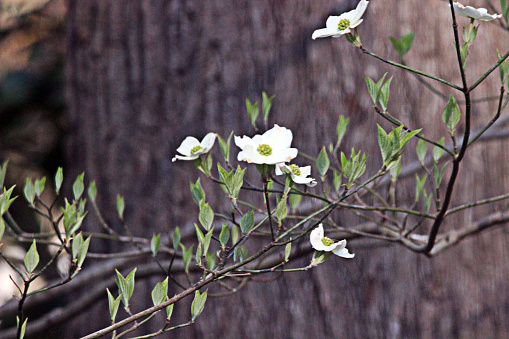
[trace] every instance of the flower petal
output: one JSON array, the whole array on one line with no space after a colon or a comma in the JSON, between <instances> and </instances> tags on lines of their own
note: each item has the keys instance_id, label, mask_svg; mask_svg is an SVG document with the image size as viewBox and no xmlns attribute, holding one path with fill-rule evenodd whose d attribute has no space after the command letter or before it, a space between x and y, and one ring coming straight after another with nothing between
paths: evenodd
<instances>
[{"instance_id":1,"label":"flower petal","mask_svg":"<svg viewBox=\"0 0 509 339\"><path fill-rule=\"evenodd\" d=\"M199 156L199 154L192 154L194 155L186 156L176 155L174 156L176 157L172 158L172 162L175 162L177 160L194 160L198 158Z\"/></svg>"},{"instance_id":2,"label":"flower petal","mask_svg":"<svg viewBox=\"0 0 509 339\"><path fill-rule=\"evenodd\" d=\"M352 253L349 253L348 249L346 247L346 240L343 240L345 244L345 246L341 247L337 247L336 249L332 250L332 253L338 256L345 258L352 258L356 255Z\"/></svg>"},{"instance_id":3,"label":"flower petal","mask_svg":"<svg viewBox=\"0 0 509 339\"><path fill-rule=\"evenodd\" d=\"M365 11L369 3L369 1L365 0L361 0L357 6L353 14L355 14L354 15L350 21L351 21L350 29L351 28L358 26L359 23L358 22L361 18ZM356 26L351 26L354 25Z\"/></svg>"},{"instance_id":4,"label":"flower petal","mask_svg":"<svg viewBox=\"0 0 509 339\"><path fill-rule=\"evenodd\" d=\"M299 151L295 148L287 148L274 153L274 152L269 156L262 156L264 159L262 163L267 164L276 164L284 162L289 162L297 156L298 152Z\"/></svg>"},{"instance_id":5,"label":"flower petal","mask_svg":"<svg viewBox=\"0 0 509 339\"><path fill-rule=\"evenodd\" d=\"M311 166L307 165L309 166L304 166L299 168L301 172L301 175L299 176L306 177L310 176L311 172Z\"/></svg>"},{"instance_id":6,"label":"flower petal","mask_svg":"<svg viewBox=\"0 0 509 339\"><path fill-rule=\"evenodd\" d=\"M316 38L320 38L331 37L337 34L338 32L337 26L336 28L326 28L315 30L312 35L312 39L315 40Z\"/></svg>"},{"instance_id":7,"label":"flower petal","mask_svg":"<svg viewBox=\"0 0 509 339\"><path fill-rule=\"evenodd\" d=\"M191 136L187 136L176 151L184 155L191 155L191 151L194 147L199 146L200 146L200 144L199 140Z\"/></svg>"},{"instance_id":8,"label":"flower petal","mask_svg":"<svg viewBox=\"0 0 509 339\"><path fill-rule=\"evenodd\" d=\"M311 230L310 236L310 240L312 248L316 250L322 250L323 246L324 248L326 246L322 243L322 239L324 236L323 224L319 224L319 226L312 231Z\"/></svg>"},{"instance_id":9,"label":"flower petal","mask_svg":"<svg viewBox=\"0 0 509 339\"><path fill-rule=\"evenodd\" d=\"M262 135L262 143L270 145L273 149L273 151L276 150L286 149L290 147L293 137L292 131L284 127L281 127L276 124L275 123L274 127Z\"/></svg>"},{"instance_id":10,"label":"flower petal","mask_svg":"<svg viewBox=\"0 0 509 339\"><path fill-rule=\"evenodd\" d=\"M278 163L280 164L276 164L275 169L275 174L278 175L282 175L286 173L291 173L291 169L284 163Z\"/></svg>"},{"instance_id":11,"label":"flower petal","mask_svg":"<svg viewBox=\"0 0 509 339\"><path fill-rule=\"evenodd\" d=\"M241 137L237 136L235 136L234 139L235 144L240 148L243 150L244 149L246 144L248 143L252 143L252 141L250 137L246 136Z\"/></svg>"},{"instance_id":12,"label":"flower petal","mask_svg":"<svg viewBox=\"0 0 509 339\"><path fill-rule=\"evenodd\" d=\"M209 151L213 146L215 142L217 136L216 133L211 133L213 132L209 133L202 139L201 146L204 149L202 153L205 153Z\"/></svg>"}]
</instances>

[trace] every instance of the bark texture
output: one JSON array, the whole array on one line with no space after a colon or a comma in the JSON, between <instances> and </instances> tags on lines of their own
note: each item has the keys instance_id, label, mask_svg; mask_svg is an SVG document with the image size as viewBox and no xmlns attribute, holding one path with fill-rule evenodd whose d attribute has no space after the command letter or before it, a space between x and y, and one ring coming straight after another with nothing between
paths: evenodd
<instances>
[{"instance_id":1,"label":"bark texture","mask_svg":"<svg viewBox=\"0 0 509 339\"><path fill-rule=\"evenodd\" d=\"M393 76L389 111L412 128L424 127L423 134L435 140L447 135L440 118L446 102L420 85L413 75L400 71L365 55L342 39L311 40L312 30L324 27L327 16L355 8L357 1L305 0L211 0L207 1L163 0L118 1L112 0L71 1L69 10L67 79L70 127L67 148L69 178L85 170L88 180L96 180L99 191L99 202L107 221L120 231L115 206L117 192L126 197L125 221L136 236L171 231L178 225L188 225L198 217L188 187L198 176L190 163L170 163L179 144L189 134L200 138L212 130L226 137L233 128L236 135L251 134L245 108L245 98L261 101L261 91L276 95L271 122L293 129L295 147L315 155L323 146L335 141L335 126L341 113L352 120L341 149L348 154L352 146L369 154L367 173L372 174L380 167L375 121L388 129L389 125L375 114L365 87L364 74L377 79L387 72ZM351 337L355 338L440 337L504 337L509 331L509 296L506 286L509 275L507 228L499 228L467 241L431 260L397 246L371 246L372 242L349 243L357 258L348 261L335 258L310 272L287 275L269 283L251 283L233 297L210 300L195 326L177 331L177 336L206 338L300 338ZM445 1L378 1L371 1L359 30L364 46L378 54L398 60L387 37L416 32L415 43L407 58L411 66L461 84L452 39L450 11ZM475 145L467 155L453 202L453 206L509 191L506 141L499 141ZM495 47L505 52L509 35L493 24L483 22L467 63L470 84L497 60ZM67 334L77 337L107 324L107 312L103 304L75 319ZM446 222L445 230L468 224L505 206L501 204L474 209ZM483 126L495 113L496 102L474 105L474 127ZM498 74L494 74L473 94L475 99L498 94ZM413 199L413 177L397 191L399 200ZM155 280L137 283L135 295L148 296ZM340 222L347 227L360 221L346 212ZM94 251L114 251L116 245L95 244ZM85 229L100 231L97 221L91 215ZM212 193L213 186L205 182L209 202L223 195ZM407 164L415 159L412 142L405 153ZM176 305L177 318L185 320L189 311ZM444 86L432 81L431 86L450 94ZM150 302L149 298L136 302L139 307ZM469 22L459 18L460 26Z\"/></svg>"}]
</instances>

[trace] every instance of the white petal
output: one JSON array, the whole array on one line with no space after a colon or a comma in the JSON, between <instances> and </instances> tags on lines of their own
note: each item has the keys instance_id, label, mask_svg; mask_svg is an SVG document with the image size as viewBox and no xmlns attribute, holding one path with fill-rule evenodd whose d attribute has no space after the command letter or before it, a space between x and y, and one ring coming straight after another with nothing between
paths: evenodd
<instances>
[{"instance_id":1,"label":"white petal","mask_svg":"<svg viewBox=\"0 0 509 339\"><path fill-rule=\"evenodd\" d=\"M329 28L334 28L337 32L338 28L338 25L341 19L344 19L340 16L329 16L326 22L326 27Z\"/></svg>"},{"instance_id":2,"label":"white petal","mask_svg":"<svg viewBox=\"0 0 509 339\"><path fill-rule=\"evenodd\" d=\"M315 40L316 38L320 38L331 37L337 34L338 32L337 26L336 28L326 28L315 30L312 35L312 39Z\"/></svg>"},{"instance_id":3,"label":"white petal","mask_svg":"<svg viewBox=\"0 0 509 339\"><path fill-rule=\"evenodd\" d=\"M295 183L300 184L305 184L307 185L311 183L311 182L315 180L312 178L308 178L301 176L296 176L294 173L292 176L292 179Z\"/></svg>"},{"instance_id":4,"label":"white petal","mask_svg":"<svg viewBox=\"0 0 509 339\"><path fill-rule=\"evenodd\" d=\"M194 160L198 158L199 156L199 154L193 154L195 155L185 156L176 155L174 156L176 157L172 158L172 162L175 162L177 160Z\"/></svg>"},{"instance_id":5,"label":"white petal","mask_svg":"<svg viewBox=\"0 0 509 339\"><path fill-rule=\"evenodd\" d=\"M293 137L292 131L284 127L281 127L276 124L272 129L263 134L262 139L264 144L270 145L273 149L273 151L278 150L289 148L291 144Z\"/></svg>"},{"instance_id":6,"label":"white petal","mask_svg":"<svg viewBox=\"0 0 509 339\"><path fill-rule=\"evenodd\" d=\"M351 23L350 27L353 28L352 25L352 24L356 24L356 26L360 23L357 23L361 18L365 11L369 3L369 1L363 0L361 0L357 6L355 10L353 18L351 19Z\"/></svg>"},{"instance_id":7,"label":"white petal","mask_svg":"<svg viewBox=\"0 0 509 339\"><path fill-rule=\"evenodd\" d=\"M259 154L255 147L255 145L251 144L246 144L244 150L240 152L239 152L237 157L238 161L245 161L249 163L263 164L266 162L264 162L266 157Z\"/></svg>"},{"instance_id":8,"label":"white petal","mask_svg":"<svg viewBox=\"0 0 509 339\"><path fill-rule=\"evenodd\" d=\"M322 243L322 239L324 236L323 224L319 224L319 226L313 230L310 234L310 238L311 246L316 250L322 250L320 249L326 246Z\"/></svg>"},{"instance_id":9,"label":"white petal","mask_svg":"<svg viewBox=\"0 0 509 339\"><path fill-rule=\"evenodd\" d=\"M351 24L349 28L351 29L356 27L360 25L363 21L363 19L360 19L360 20L355 23L356 24Z\"/></svg>"},{"instance_id":10,"label":"white petal","mask_svg":"<svg viewBox=\"0 0 509 339\"><path fill-rule=\"evenodd\" d=\"M191 151L194 147L199 146L200 146L200 142L195 138L191 136L187 136L176 151L184 155L191 155Z\"/></svg>"},{"instance_id":11,"label":"white petal","mask_svg":"<svg viewBox=\"0 0 509 339\"><path fill-rule=\"evenodd\" d=\"M204 149L203 153L210 151L214 144L217 136L216 133L211 133L213 132L209 133L203 138L203 139L201 143L201 147L205 148Z\"/></svg>"},{"instance_id":12,"label":"white petal","mask_svg":"<svg viewBox=\"0 0 509 339\"><path fill-rule=\"evenodd\" d=\"M345 242L345 246L344 246L341 248L338 247L331 252L336 255L345 258L352 258L356 255L352 253L349 253L348 249L346 247L346 240L342 240Z\"/></svg>"},{"instance_id":13,"label":"white petal","mask_svg":"<svg viewBox=\"0 0 509 339\"><path fill-rule=\"evenodd\" d=\"M276 164L275 169L275 174L278 175L282 175L286 173L291 173L291 170L289 166L288 166L284 163L278 163L280 164Z\"/></svg>"},{"instance_id":14,"label":"white petal","mask_svg":"<svg viewBox=\"0 0 509 339\"><path fill-rule=\"evenodd\" d=\"M306 177L310 176L311 172L311 166L304 166L299 168L301 172L301 175L299 176Z\"/></svg>"},{"instance_id":15,"label":"white petal","mask_svg":"<svg viewBox=\"0 0 509 339\"><path fill-rule=\"evenodd\" d=\"M284 149L277 152L273 152L270 156L261 156L265 159L263 163L268 164L276 164L284 162L289 162L297 156L298 152L299 151L295 148L286 148L288 149Z\"/></svg>"},{"instance_id":16,"label":"white petal","mask_svg":"<svg viewBox=\"0 0 509 339\"><path fill-rule=\"evenodd\" d=\"M239 148L244 149L245 145L252 142L251 138L247 136L240 137L235 135L234 140L235 143Z\"/></svg>"}]
</instances>

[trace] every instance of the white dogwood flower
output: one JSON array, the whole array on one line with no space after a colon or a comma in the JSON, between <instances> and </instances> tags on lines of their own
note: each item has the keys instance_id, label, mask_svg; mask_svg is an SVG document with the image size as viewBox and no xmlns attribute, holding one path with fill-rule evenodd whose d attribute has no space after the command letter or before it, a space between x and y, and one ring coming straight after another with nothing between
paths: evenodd
<instances>
[{"instance_id":1,"label":"white dogwood flower","mask_svg":"<svg viewBox=\"0 0 509 339\"><path fill-rule=\"evenodd\" d=\"M310 237L310 241L313 248L318 251L331 252L336 255L345 258L353 258L356 254L349 253L346 247L347 241L343 240L336 242L329 238L324 236L324 232L323 225L319 223L319 226L311 232Z\"/></svg>"},{"instance_id":2,"label":"white dogwood flower","mask_svg":"<svg viewBox=\"0 0 509 339\"><path fill-rule=\"evenodd\" d=\"M237 157L238 161L245 161L249 163L262 164L268 164L272 165L280 163L289 162L297 156L298 152L297 148L290 148L293 137L292 133L288 128L281 127L276 124L273 128L267 131L262 135L256 135L252 138L245 136L241 137L235 136L235 143L242 151L238 153Z\"/></svg>"},{"instance_id":3,"label":"white dogwood flower","mask_svg":"<svg viewBox=\"0 0 509 339\"><path fill-rule=\"evenodd\" d=\"M330 37L337 38L343 35L351 32L351 29L353 29L362 23L363 19L361 18L365 11L370 1L365 0L361 0L357 6L356 9L342 14L339 16L329 16L326 22L326 28L315 30L312 35L312 39Z\"/></svg>"},{"instance_id":4,"label":"white dogwood flower","mask_svg":"<svg viewBox=\"0 0 509 339\"><path fill-rule=\"evenodd\" d=\"M194 160L198 158L202 154L208 153L213 146L215 142L216 137L216 133L208 133L201 142L197 138L190 136L186 137L177 150L181 155L176 155L172 160L173 163L177 160Z\"/></svg>"},{"instance_id":5,"label":"white dogwood flower","mask_svg":"<svg viewBox=\"0 0 509 339\"><path fill-rule=\"evenodd\" d=\"M290 174L293 181L298 184L304 184L310 187L314 187L317 183L314 178L310 178L311 170L311 166L300 167L294 164L288 165L281 163L276 166L275 171L276 175Z\"/></svg>"},{"instance_id":6,"label":"white dogwood flower","mask_svg":"<svg viewBox=\"0 0 509 339\"><path fill-rule=\"evenodd\" d=\"M487 9L485 8L476 8L469 6L465 6L458 2L454 2L453 5L455 13L461 16L467 17L467 18L479 20L484 21L490 21L503 17L499 14L488 14Z\"/></svg>"}]
</instances>

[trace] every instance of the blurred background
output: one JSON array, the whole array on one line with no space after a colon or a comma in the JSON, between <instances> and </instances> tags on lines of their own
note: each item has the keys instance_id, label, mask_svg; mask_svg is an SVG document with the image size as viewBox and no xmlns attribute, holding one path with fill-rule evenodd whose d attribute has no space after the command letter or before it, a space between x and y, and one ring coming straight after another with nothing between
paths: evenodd
<instances>
[{"instance_id":1,"label":"blurred background","mask_svg":"<svg viewBox=\"0 0 509 339\"><path fill-rule=\"evenodd\" d=\"M191 231L198 214L187 187L199 176L190 163L170 163L177 147L188 134L200 139L211 130L227 137L233 129L236 135L252 134L244 100L261 101L262 90L275 97L270 122L293 129L295 147L315 156L323 146L335 141L335 127L340 114L351 119L341 150L348 154L351 148L368 153L367 177L379 168L381 162L376 139L376 122L389 129L390 125L374 113L364 82L364 74L378 80L386 72L393 77L389 111L412 129L424 127L423 134L436 141L447 135L440 116L452 90L435 82L429 84L443 95L436 95L411 75L371 58L341 39L310 40L313 30L324 27L327 16L354 9L358 0L150 0L128 1L102 0L1 0L0 7L0 161L9 159L7 186L23 187L26 177L53 176L58 166L63 166L68 193L75 176L85 171L86 182L97 181L98 201L107 222L119 232L123 227L116 216L116 194L123 194L126 202L125 219L134 235L148 237L155 233L171 234L177 226ZM211 299L195 325L172 334L188 338L295 338L506 337L509 329L507 222L470 239L432 259L387 243L365 240L348 242L355 259L347 261L336 258L310 271L255 280L230 297ZM388 38L416 32L414 46L405 59L409 65L457 84L461 83L453 44L450 11L446 1L371 1L358 32L365 47L387 58L398 61ZM497 124L492 135L468 150L453 206L509 192L507 124ZM107 299L102 282L114 287L112 274L68 291L46 305L48 314L60 307L63 325L40 327L33 337L76 338L108 325ZM467 63L470 84L497 61L496 48L504 54L509 46L508 28L499 22L482 23ZM482 101L473 106L474 130L484 126L496 112L500 81L496 71L472 95ZM483 217L508 210L502 201L449 219L443 230L450 230L479 222ZM162 276L148 273L137 278L134 309L150 306L150 290ZM27 211L20 196L13 207L13 213L28 232L42 227ZM209 202L219 211L226 206L221 192L202 177ZM414 199L414 172L397 189L398 202ZM122 245L97 241L91 243L91 252L106 253L120 250ZM338 223L346 227L360 223L359 217L346 212L338 214ZM473 0L468 4L500 13L500 2ZM413 142L404 153L403 167L409 167L416 161ZM90 212L84 226L87 231L101 231L97 218ZM188 318L188 307L175 306L175 322ZM102 260L90 260L85 270L106 265ZM157 323L148 323L140 333L159 328ZM460 28L469 20L458 18ZM303 257L300 263L306 265L310 257ZM500 120L508 120L505 110ZM56 271L46 279L55 279Z\"/></svg>"}]
</instances>

